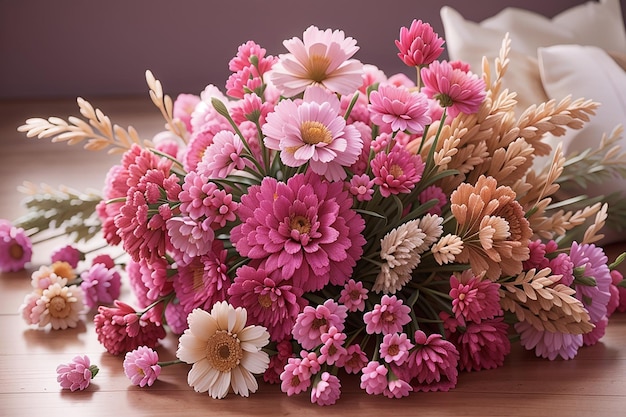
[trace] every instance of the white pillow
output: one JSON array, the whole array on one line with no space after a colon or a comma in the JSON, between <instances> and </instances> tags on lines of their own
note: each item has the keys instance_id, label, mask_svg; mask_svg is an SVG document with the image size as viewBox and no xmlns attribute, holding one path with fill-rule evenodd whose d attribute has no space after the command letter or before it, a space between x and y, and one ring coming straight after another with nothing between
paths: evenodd
<instances>
[{"instance_id":1,"label":"white pillow","mask_svg":"<svg viewBox=\"0 0 626 417\"><path fill-rule=\"evenodd\" d=\"M545 102L548 98L541 83L537 61L537 48L560 44L594 45L606 50L626 52L626 33L619 0L600 0L600 2L590 2L570 8L551 19L530 11L512 7L506 8L494 16L478 23L464 19L460 13L448 6L444 6L440 12L444 28L447 51L450 60L462 60L470 64L474 72L481 73L482 56L487 57L492 65L494 59L498 56L504 36L508 31L511 39L510 63L502 85L518 94L519 112L524 111L529 105Z\"/></svg>"}]
</instances>

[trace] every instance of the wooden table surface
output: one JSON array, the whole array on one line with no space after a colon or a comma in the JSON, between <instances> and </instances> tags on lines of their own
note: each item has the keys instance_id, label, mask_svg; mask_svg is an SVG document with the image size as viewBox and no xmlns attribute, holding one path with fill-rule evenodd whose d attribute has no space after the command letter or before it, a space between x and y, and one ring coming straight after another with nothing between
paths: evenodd
<instances>
[{"instance_id":1,"label":"wooden table surface","mask_svg":"<svg viewBox=\"0 0 626 417\"><path fill-rule=\"evenodd\" d=\"M0 274L0 416L180 416L303 416L312 415L481 416L626 416L626 314L617 313L611 317L607 333L598 345L581 349L576 359L549 361L538 358L515 344L503 367L493 370L461 374L456 389L447 393L415 393L398 401L368 395L359 389L357 378L342 380L342 397L335 406L323 407L311 404L307 394L288 398L277 386L261 383L259 391L247 399L232 395L223 400L213 400L206 394L195 393L186 383L187 364L164 368L159 379L151 388L133 387L123 373L122 358L109 355L97 341L90 314L78 328L64 331L48 331L28 327L18 314L18 308L30 287L30 272L40 264L48 262L50 250L67 242L58 241L36 247L32 266L25 272ZM28 116L76 116L78 112L74 99L0 102L0 218L13 219L24 213L16 187L23 181L45 182L55 186L61 184L82 190L88 187L100 189L107 169L120 157L85 151L80 148L26 138L15 130ZM132 125L148 138L161 129L162 123L159 114L146 97L115 99L90 99L93 105L100 108L121 126ZM68 362L77 354L87 354L101 370L87 390L79 392L62 391L56 380L56 365ZM171 334L158 350L161 360L173 359L177 341Z\"/></svg>"}]
</instances>

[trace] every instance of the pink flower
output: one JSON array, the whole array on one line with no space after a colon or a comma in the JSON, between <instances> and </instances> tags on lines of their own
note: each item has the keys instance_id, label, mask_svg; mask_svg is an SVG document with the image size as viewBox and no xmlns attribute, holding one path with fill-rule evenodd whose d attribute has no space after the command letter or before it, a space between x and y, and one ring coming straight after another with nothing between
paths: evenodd
<instances>
[{"instance_id":1,"label":"pink flower","mask_svg":"<svg viewBox=\"0 0 626 417\"><path fill-rule=\"evenodd\" d=\"M164 328L160 325L145 319L129 305L117 300L116 300L113 307L99 306L98 313L94 318L94 322L98 340L110 354L117 355L131 351L142 345L153 348L157 345L158 341L166 336Z\"/></svg>"},{"instance_id":2,"label":"pink flower","mask_svg":"<svg viewBox=\"0 0 626 417\"><path fill-rule=\"evenodd\" d=\"M346 38L343 31L327 29L323 31L314 26L310 26L303 34L303 40L295 37L282 43L290 53L279 56L279 60L269 73L269 80L281 91L284 96L291 97L301 93L311 84L321 84L329 90L343 95L355 92L362 84L363 65L357 60L351 58L357 51L356 41L350 37Z\"/></svg>"},{"instance_id":3,"label":"pink flower","mask_svg":"<svg viewBox=\"0 0 626 417\"><path fill-rule=\"evenodd\" d=\"M293 327L292 332L294 337L301 345L304 349L312 349L321 344L321 337L323 333L327 333L331 327L335 327L339 331L343 331L344 327L344 322L347 316L347 311L346 307L338 304L332 300L327 300L325 303L316 307L309 306L305 306L303 312L299 314Z\"/></svg>"},{"instance_id":4,"label":"pink flower","mask_svg":"<svg viewBox=\"0 0 626 417\"><path fill-rule=\"evenodd\" d=\"M228 96L241 99L245 94L254 93L262 94L263 88L263 80L260 76L256 75L253 67L246 67L230 75L226 83L226 93Z\"/></svg>"},{"instance_id":5,"label":"pink flower","mask_svg":"<svg viewBox=\"0 0 626 417\"><path fill-rule=\"evenodd\" d=\"M196 169L200 173L209 178L225 178L235 170L242 170L246 167L246 162L242 155L244 148L241 138L236 134L226 130L218 132L214 137L213 141L206 149L203 156Z\"/></svg>"},{"instance_id":6,"label":"pink flower","mask_svg":"<svg viewBox=\"0 0 626 417\"><path fill-rule=\"evenodd\" d=\"M175 271L166 258L157 258L149 262L143 259L138 263L138 270L129 271L136 295L141 299L140 294L145 294L147 303L141 306L145 307L155 301L160 297L164 296L170 293L173 289L171 277ZM134 267L128 268L133 269Z\"/></svg>"},{"instance_id":7,"label":"pink flower","mask_svg":"<svg viewBox=\"0 0 626 417\"><path fill-rule=\"evenodd\" d=\"M281 385L281 391L290 396L306 391L311 384L311 373L301 367L300 364L302 360L301 358L289 358L288 362L285 366L283 371L280 375Z\"/></svg>"},{"instance_id":8,"label":"pink flower","mask_svg":"<svg viewBox=\"0 0 626 417\"><path fill-rule=\"evenodd\" d=\"M256 93L250 93L244 95L242 100L238 101L231 110L231 115L236 124L240 125L246 121L250 121L261 125L265 124L265 120L267 116L274 108L273 104L263 101ZM245 139L249 138L244 135Z\"/></svg>"},{"instance_id":9,"label":"pink flower","mask_svg":"<svg viewBox=\"0 0 626 417\"><path fill-rule=\"evenodd\" d=\"M311 396L311 402L322 406L335 404L341 393L340 389L341 385L338 377L327 372L323 372L317 381L312 387Z\"/></svg>"},{"instance_id":10,"label":"pink flower","mask_svg":"<svg viewBox=\"0 0 626 417\"><path fill-rule=\"evenodd\" d=\"M413 390L412 386L407 382L403 380L399 379L390 379L387 386L384 390L383 393L386 397L391 398L400 398L408 396Z\"/></svg>"},{"instance_id":11,"label":"pink flower","mask_svg":"<svg viewBox=\"0 0 626 417\"><path fill-rule=\"evenodd\" d=\"M388 84L382 84L378 89L371 92L370 97L369 111L372 122L382 126L387 127L393 131L408 131L411 133L422 133L425 126L430 124L432 121L428 113L429 106L427 98L424 94L417 92L412 92L403 87L398 87Z\"/></svg>"},{"instance_id":12,"label":"pink flower","mask_svg":"<svg viewBox=\"0 0 626 417\"><path fill-rule=\"evenodd\" d=\"M23 229L12 225L8 220L0 219L0 272L12 272L22 270L32 257L32 242Z\"/></svg>"},{"instance_id":13,"label":"pink flower","mask_svg":"<svg viewBox=\"0 0 626 417\"><path fill-rule=\"evenodd\" d=\"M395 41L395 43L399 50L398 56L406 65L414 67L424 65L428 65L437 59L443 51L444 40L436 34L430 24L414 19L411 24L410 28L402 27L400 30L400 39Z\"/></svg>"},{"instance_id":14,"label":"pink flower","mask_svg":"<svg viewBox=\"0 0 626 417\"><path fill-rule=\"evenodd\" d=\"M85 304L90 308L94 308L100 304L110 304L120 296L121 286L121 275L114 269L107 268L104 264L96 263L91 266L90 269L81 274L82 281L80 285L85 294Z\"/></svg>"},{"instance_id":15,"label":"pink flower","mask_svg":"<svg viewBox=\"0 0 626 417\"><path fill-rule=\"evenodd\" d=\"M383 340L379 347L380 357L388 363L393 363L397 365L401 365L405 363L409 356L409 352L414 346L410 341L405 333L389 333L384 335Z\"/></svg>"},{"instance_id":16,"label":"pink flower","mask_svg":"<svg viewBox=\"0 0 626 417\"><path fill-rule=\"evenodd\" d=\"M53 263L59 261L67 262L72 268L77 268L79 261L80 261L85 259L84 254L79 250L71 245L67 245L54 251L51 255L51 260Z\"/></svg>"},{"instance_id":17,"label":"pink flower","mask_svg":"<svg viewBox=\"0 0 626 417\"><path fill-rule=\"evenodd\" d=\"M484 319L489 319L503 314L500 305L500 296L499 291L500 285L487 279L482 280L474 275L469 270L463 272L458 279L454 274L450 278L450 290L449 294L452 299L452 310L459 321L466 321L479 322Z\"/></svg>"},{"instance_id":18,"label":"pink flower","mask_svg":"<svg viewBox=\"0 0 626 417\"><path fill-rule=\"evenodd\" d=\"M536 356L546 358L553 360L559 356L565 360L572 359L576 356L578 350L583 344L583 335L543 331L537 330L534 326L527 322L519 322L514 325L515 330L519 333L521 345L528 350L534 349Z\"/></svg>"},{"instance_id":19,"label":"pink flower","mask_svg":"<svg viewBox=\"0 0 626 417\"><path fill-rule=\"evenodd\" d=\"M448 200L447 196L439 186L432 185L427 187L418 195L418 199L421 204L424 204L432 200L437 200L436 204L428 210L429 214L437 215L441 215L442 209L446 204Z\"/></svg>"},{"instance_id":20,"label":"pink flower","mask_svg":"<svg viewBox=\"0 0 626 417\"><path fill-rule=\"evenodd\" d=\"M282 275L293 278L293 285L306 292L320 289L329 283L342 286L351 275L356 262L360 258L365 240L361 233L364 228L364 220L351 209L352 200L347 192L343 190L343 184L323 182L316 174L298 174L288 179L286 184L269 177L264 178L260 185L248 187L248 194L242 196L238 212L241 222L231 230L231 239L240 254L260 261L267 273L280 268Z\"/></svg>"},{"instance_id":21,"label":"pink flower","mask_svg":"<svg viewBox=\"0 0 626 417\"><path fill-rule=\"evenodd\" d=\"M368 360L366 355L362 350L359 344L352 344L347 347L345 354L340 357L336 364L337 367L342 368L349 374L356 374L362 370L367 364Z\"/></svg>"},{"instance_id":22,"label":"pink flower","mask_svg":"<svg viewBox=\"0 0 626 417\"><path fill-rule=\"evenodd\" d=\"M337 97L320 87L310 87L305 92L303 101L282 100L267 117L267 123L263 125L262 130L265 137L264 142L267 148L280 151L281 160L286 166L297 167L303 165L308 162L310 167L313 171L331 181L343 180L346 176L344 167L348 167L356 162L361 153L363 143L359 132L354 126L346 124L345 119L339 114L340 104Z\"/></svg>"},{"instance_id":23,"label":"pink flower","mask_svg":"<svg viewBox=\"0 0 626 417\"><path fill-rule=\"evenodd\" d=\"M349 312L363 311L365 307L365 302L368 298L368 289L363 288L363 284L361 281L357 282L352 279L349 279L340 293L339 302L345 305Z\"/></svg>"},{"instance_id":24,"label":"pink flower","mask_svg":"<svg viewBox=\"0 0 626 417\"><path fill-rule=\"evenodd\" d=\"M360 387L366 391L369 395L378 395L383 393L388 387L388 383L387 379L388 369L377 361L370 361L362 370Z\"/></svg>"},{"instance_id":25,"label":"pink flower","mask_svg":"<svg viewBox=\"0 0 626 417\"><path fill-rule=\"evenodd\" d=\"M258 269L245 265L237 269L236 276L233 283L228 290L229 300L233 306L245 308L248 312L248 317L256 324L262 325L267 328L271 340L278 341L289 335L298 315L308 303L302 296L303 291L299 288L291 285L291 281L285 278L283 274L278 270L269 273L262 268Z\"/></svg>"},{"instance_id":26,"label":"pink flower","mask_svg":"<svg viewBox=\"0 0 626 417\"><path fill-rule=\"evenodd\" d=\"M331 365L335 364L341 357L347 353L347 351L343 345L348 335L338 330L335 326L331 326L327 332L322 334L321 337L322 346L320 350L319 362Z\"/></svg>"},{"instance_id":27,"label":"pink flower","mask_svg":"<svg viewBox=\"0 0 626 417\"><path fill-rule=\"evenodd\" d=\"M408 363L401 368L409 370L410 374L408 380L414 380L413 385L418 391L447 391L456 386L458 374L457 366L459 358L459 353L457 349L451 342L444 340L442 335L438 333L434 333L428 336L422 331L417 330L414 337L417 348L411 352Z\"/></svg>"},{"instance_id":28,"label":"pink flower","mask_svg":"<svg viewBox=\"0 0 626 417\"><path fill-rule=\"evenodd\" d=\"M624 279L622 274L616 270L611 270L612 283L613 287L617 289L618 298L618 302L616 307L616 311L622 312L626 312L626 288L618 284Z\"/></svg>"},{"instance_id":29,"label":"pink flower","mask_svg":"<svg viewBox=\"0 0 626 417\"><path fill-rule=\"evenodd\" d=\"M589 277L595 280L595 286L582 285L574 281L576 292L576 296L583 304L589 313L591 322L595 323L601 320L607 314L607 305L610 299L610 286L612 282L611 274L607 264L608 259L604 252L601 248L591 244L585 244L581 245L573 241L570 252L570 259L573 263L575 268L584 268L582 275L585 277Z\"/></svg>"},{"instance_id":30,"label":"pink flower","mask_svg":"<svg viewBox=\"0 0 626 417\"><path fill-rule=\"evenodd\" d=\"M595 327L590 332L583 334L583 344L586 346L590 346L594 345L605 335L607 326L609 321L608 317L605 316L597 322L594 323Z\"/></svg>"},{"instance_id":31,"label":"pink flower","mask_svg":"<svg viewBox=\"0 0 626 417\"><path fill-rule=\"evenodd\" d=\"M381 334L400 333L403 326L411 321L410 314L411 310L409 306L404 305L403 301L399 299L395 296L383 295L380 304L376 304L372 310L365 313L363 319L366 325L366 332L369 334Z\"/></svg>"},{"instance_id":32,"label":"pink flower","mask_svg":"<svg viewBox=\"0 0 626 417\"><path fill-rule=\"evenodd\" d=\"M102 254L95 256L91 261L92 265L95 264L99 263L104 264L106 268L111 269L115 267L115 262L111 256L107 254Z\"/></svg>"},{"instance_id":33,"label":"pink flower","mask_svg":"<svg viewBox=\"0 0 626 417\"><path fill-rule=\"evenodd\" d=\"M371 200L374 193L374 182L366 173L361 175L355 175L350 179L349 186L349 191L358 201L362 202Z\"/></svg>"},{"instance_id":34,"label":"pink flower","mask_svg":"<svg viewBox=\"0 0 626 417\"><path fill-rule=\"evenodd\" d=\"M134 350L126 353L125 358L123 362L123 366L125 374L131 381L133 385L142 387L146 386L152 386L160 374L161 370L161 367L158 362L159 358L157 352L150 348L145 346L140 346Z\"/></svg>"},{"instance_id":35,"label":"pink flower","mask_svg":"<svg viewBox=\"0 0 626 417\"><path fill-rule=\"evenodd\" d=\"M200 97L192 94L179 94L175 100L173 106L173 116L184 124L188 132L191 132L191 115L194 111L195 107L200 101Z\"/></svg>"},{"instance_id":36,"label":"pink flower","mask_svg":"<svg viewBox=\"0 0 626 417\"><path fill-rule=\"evenodd\" d=\"M70 363L58 365L56 369L57 375L57 380L63 389L69 389L70 391L83 390L87 388L90 384L91 379L95 377L99 370L96 365L91 365L89 357L85 355L83 356L75 356Z\"/></svg>"},{"instance_id":37,"label":"pink flower","mask_svg":"<svg viewBox=\"0 0 626 417\"><path fill-rule=\"evenodd\" d=\"M569 255L565 253L560 253L555 257L549 260L549 267L552 271L552 275L561 275L560 283L567 286L571 286L574 281L574 265Z\"/></svg>"},{"instance_id":38,"label":"pink flower","mask_svg":"<svg viewBox=\"0 0 626 417\"><path fill-rule=\"evenodd\" d=\"M374 175L374 183L379 186L380 193L384 197L388 197L393 194L409 193L420 180L425 167L425 164L419 155L411 153L402 146L395 145L389 153L382 152L377 154L371 162L372 172Z\"/></svg>"},{"instance_id":39,"label":"pink flower","mask_svg":"<svg viewBox=\"0 0 626 417\"><path fill-rule=\"evenodd\" d=\"M172 245L178 252L185 264L189 263L195 257L206 255L211 249L215 235L214 231L211 227L212 219L199 220L195 220L190 217L172 217L166 221L166 229Z\"/></svg>"},{"instance_id":40,"label":"pink flower","mask_svg":"<svg viewBox=\"0 0 626 417\"><path fill-rule=\"evenodd\" d=\"M31 292L25 296L23 301L18 310L21 316L28 325L34 325L38 324L38 317L32 315L38 303L37 302L40 298L40 294L35 292Z\"/></svg>"},{"instance_id":41,"label":"pink flower","mask_svg":"<svg viewBox=\"0 0 626 417\"><path fill-rule=\"evenodd\" d=\"M270 55L266 56L266 49L261 47L253 41L248 41L240 46L239 45L237 55L229 61L229 70L235 72L245 68L254 68L257 72L258 75L262 75L269 71L277 59Z\"/></svg>"},{"instance_id":42,"label":"pink flower","mask_svg":"<svg viewBox=\"0 0 626 417\"><path fill-rule=\"evenodd\" d=\"M455 69L451 64L446 61L434 61L428 66L421 69L421 75L424 85L421 91L430 98L436 99L440 102L441 106L447 108L447 112L452 118L456 117L459 113L472 114L477 112L486 95L484 80L472 73L465 72L460 69Z\"/></svg>"}]
</instances>

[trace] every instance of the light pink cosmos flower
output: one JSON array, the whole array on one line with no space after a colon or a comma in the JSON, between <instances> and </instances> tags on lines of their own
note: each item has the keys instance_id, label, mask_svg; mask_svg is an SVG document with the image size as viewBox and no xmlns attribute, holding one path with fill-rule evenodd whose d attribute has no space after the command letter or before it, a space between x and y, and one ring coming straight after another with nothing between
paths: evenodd
<instances>
[{"instance_id":1,"label":"light pink cosmos flower","mask_svg":"<svg viewBox=\"0 0 626 417\"><path fill-rule=\"evenodd\" d=\"M97 263L81 274L82 281L79 287L84 291L85 295L84 302L90 308L94 308L100 304L112 304L114 300L120 296L121 288L121 275L117 270L107 268L105 264Z\"/></svg>"},{"instance_id":2,"label":"light pink cosmos flower","mask_svg":"<svg viewBox=\"0 0 626 417\"><path fill-rule=\"evenodd\" d=\"M379 191L383 197L388 197L393 194L409 193L420 180L424 171L425 165L420 156L410 152L405 148L399 145L395 145L389 153L382 152L377 154L371 162L371 166L374 177L374 183L379 186Z\"/></svg>"},{"instance_id":3,"label":"light pink cosmos flower","mask_svg":"<svg viewBox=\"0 0 626 417\"><path fill-rule=\"evenodd\" d=\"M379 395L383 393L388 386L387 375L389 371L385 365L381 364L377 361L371 361L360 371L362 372L360 386L363 389L370 395Z\"/></svg>"},{"instance_id":4,"label":"light pink cosmos flower","mask_svg":"<svg viewBox=\"0 0 626 417\"><path fill-rule=\"evenodd\" d=\"M485 88L485 83L483 79L472 73L465 72L460 69L455 69L448 61L435 61L428 66L421 69L421 75L424 85L421 92L430 98L436 99L440 102L441 106L447 108L447 112L450 117L455 118L459 113L472 114L477 112L486 95Z\"/></svg>"},{"instance_id":5,"label":"light pink cosmos flower","mask_svg":"<svg viewBox=\"0 0 626 417\"><path fill-rule=\"evenodd\" d=\"M242 155L244 148L243 142L239 136L229 131L221 131L213 137L213 142L207 147L201 160L196 167L197 172L209 178L225 178L235 170L242 170L246 167L246 162Z\"/></svg>"},{"instance_id":6,"label":"light pink cosmos flower","mask_svg":"<svg viewBox=\"0 0 626 417\"><path fill-rule=\"evenodd\" d=\"M534 326L527 322L519 322L514 325L515 329L520 336L520 342L522 346L528 350L534 350L536 355L539 357L555 360L559 356L563 359L567 360L572 359L576 356L578 350L583 344L583 335L579 334L571 334L555 332L550 332L537 330Z\"/></svg>"},{"instance_id":7,"label":"light pink cosmos flower","mask_svg":"<svg viewBox=\"0 0 626 417\"><path fill-rule=\"evenodd\" d=\"M366 325L366 332L369 334L381 334L398 333L402 331L402 326L410 322L410 306L404 305L403 301L395 296L383 295L380 304L376 304L372 310L365 313L363 319Z\"/></svg>"},{"instance_id":8,"label":"light pink cosmos flower","mask_svg":"<svg viewBox=\"0 0 626 417\"><path fill-rule=\"evenodd\" d=\"M382 84L377 90L371 91L369 109L372 122L382 126L386 126L393 131L407 131L411 133L422 133L425 126L430 124L432 121L429 115L429 105L426 95L419 92L412 92L403 87L399 87L389 84Z\"/></svg>"},{"instance_id":9,"label":"light pink cosmos flower","mask_svg":"<svg viewBox=\"0 0 626 417\"><path fill-rule=\"evenodd\" d=\"M8 220L0 219L0 272L12 272L22 270L32 257L32 242L23 229L12 225Z\"/></svg>"},{"instance_id":10,"label":"light pink cosmos flower","mask_svg":"<svg viewBox=\"0 0 626 417\"><path fill-rule=\"evenodd\" d=\"M308 88L305 92L303 101L282 100L275 108L273 112L268 114L266 121L262 128L265 146L270 149L279 150L281 159L285 165L293 167L301 166L308 162L310 167L313 171L331 181L343 180L347 175L344 168L350 166L355 163L361 154L363 143L359 132L353 125L348 125L340 113L340 103L337 97L321 87L314 86Z\"/></svg>"},{"instance_id":11,"label":"light pink cosmos flower","mask_svg":"<svg viewBox=\"0 0 626 417\"><path fill-rule=\"evenodd\" d=\"M359 49L356 45L356 41L350 37L346 38L343 31L327 29L323 31L314 26L310 26L303 34L302 40L295 37L282 43L290 53L280 55L278 61L268 74L270 82L276 86L284 96L293 97L304 91L308 85L321 84L328 89L342 95L350 94L356 91L362 84L363 64L357 60L351 58Z\"/></svg>"},{"instance_id":12,"label":"light pink cosmos flower","mask_svg":"<svg viewBox=\"0 0 626 417\"><path fill-rule=\"evenodd\" d=\"M311 402L322 406L335 404L341 393L341 385L338 377L327 372L323 372L312 387L311 396Z\"/></svg>"},{"instance_id":13,"label":"light pink cosmos flower","mask_svg":"<svg viewBox=\"0 0 626 417\"><path fill-rule=\"evenodd\" d=\"M368 298L368 290L363 287L363 283L361 281L357 282L351 278L345 285L340 294L339 302L345 305L349 312L363 311L365 307L365 302Z\"/></svg>"},{"instance_id":14,"label":"light pink cosmos flower","mask_svg":"<svg viewBox=\"0 0 626 417\"><path fill-rule=\"evenodd\" d=\"M123 363L123 368L126 376L131 380L132 384L141 387L148 386L152 386L160 374L161 370L161 367L158 362L159 358L157 352L150 348L145 346L141 346L134 350L126 353Z\"/></svg>"},{"instance_id":15,"label":"light pink cosmos flower","mask_svg":"<svg viewBox=\"0 0 626 417\"><path fill-rule=\"evenodd\" d=\"M69 389L70 391L83 390L87 388L90 384L91 380L95 377L99 370L96 365L91 365L89 357L85 355L74 357L70 363L58 365L56 369L57 375L57 380L63 389Z\"/></svg>"},{"instance_id":16,"label":"light pink cosmos flower","mask_svg":"<svg viewBox=\"0 0 626 417\"><path fill-rule=\"evenodd\" d=\"M393 363L397 365L401 365L405 363L409 357L410 351L414 346L408 338L407 333L389 333L384 335L383 340L379 347L380 357L388 363Z\"/></svg>"},{"instance_id":17,"label":"light pink cosmos flower","mask_svg":"<svg viewBox=\"0 0 626 417\"><path fill-rule=\"evenodd\" d=\"M409 28L403 26L400 30L399 40L396 40L395 43L399 50L398 57L408 66L414 67L428 65L437 59L443 51L444 40L437 35L430 24L414 19Z\"/></svg>"},{"instance_id":18,"label":"light pink cosmos flower","mask_svg":"<svg viewBox=\"0 0 626 417\"><path fill-rule=\"evenodd\" d=\"M345 326L344 322L347 316L347 311L346 307L338 304L332 300L327 300L325 303L316 307L306 306L302 312L298 316L292 330L293 336L304 349L312 349L321 344L321 337L323 333L327 333L331 327L335 327L338 331L343 331Z\"/></svg>"}]
</instances>

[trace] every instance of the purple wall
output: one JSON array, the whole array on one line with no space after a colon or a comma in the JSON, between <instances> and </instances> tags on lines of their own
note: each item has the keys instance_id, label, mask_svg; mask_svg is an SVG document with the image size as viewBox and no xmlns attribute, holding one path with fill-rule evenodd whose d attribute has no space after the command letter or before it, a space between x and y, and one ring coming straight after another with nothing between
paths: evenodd
<instances>
[{"instance_id":1,"label":"purple wall","mask_svg":"<svg viewBox=\"0 0 626 417\"><path fill-rule=\"evenodd\" d=\"M485 0L427 1L405 0L316 0L307 2L295 0L230 0L220 1L198 0L108 0L99 2L82 0L32 0L16 1L0 0L0 98L145 94L147 90L144 79L144 71L150 68L171 96L179 92L198 93L206 84L213 83L222 88L229 74L227 64L239 45L250 39L254 40L274 55L284 52L281 40L300 35L308 25L314 24L321 28L341 29L356 39L361 48L356 57L364 62L375 64L389 74L407 70L397 58L394 42L401 26L408 26L414 17L428 22L443 36L439 12L443 5L451 5L469 19L479 21L496 13L506 6L514 6L540 12L549 17L586 0L516 0L501 1Z\"/></svg>"}]
</instances>

